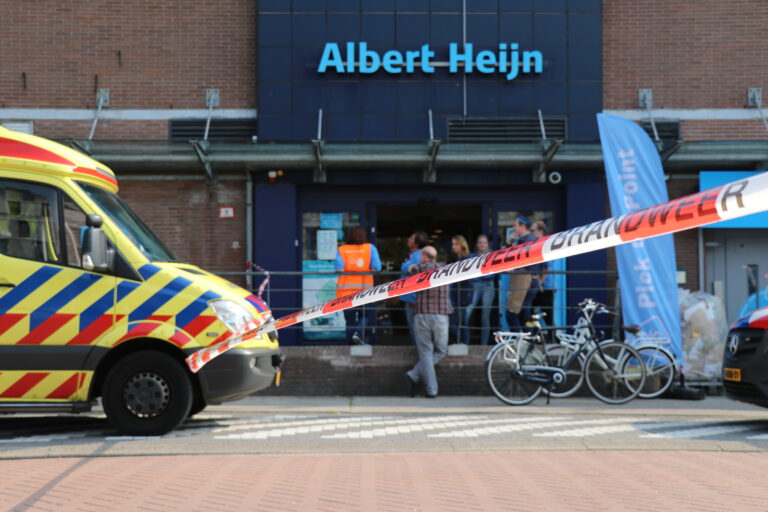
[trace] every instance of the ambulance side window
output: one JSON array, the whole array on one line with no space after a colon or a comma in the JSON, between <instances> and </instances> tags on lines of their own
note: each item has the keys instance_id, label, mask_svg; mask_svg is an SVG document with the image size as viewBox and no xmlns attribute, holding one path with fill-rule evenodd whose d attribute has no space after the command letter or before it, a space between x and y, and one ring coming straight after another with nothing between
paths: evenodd
<instances>
[{"instance_id":1,"label":"ambulance side window","mask_svg":"<svg viewBox=\"0 0 768 512\"><path fill-rule=\"evenodd\" d=\"M64 194L63 199L64 229L64 236L67 249L67 265L75 267L81 267L82 263L81 253L82 254L83 239L86 229L86 215L72 199Z\"/></svg>"},{"instance_id":2,"label":"ambulance side window","mask_svg":"<svg viewBox=\"0 0 768 512\"><path fill-rule=\"evenodd\" d=\"M59 234L58 195L56 189L47 186L12 180L0 180L0 253L10 257L60 264L63 257Z\"/></svg>"}]
</instances>

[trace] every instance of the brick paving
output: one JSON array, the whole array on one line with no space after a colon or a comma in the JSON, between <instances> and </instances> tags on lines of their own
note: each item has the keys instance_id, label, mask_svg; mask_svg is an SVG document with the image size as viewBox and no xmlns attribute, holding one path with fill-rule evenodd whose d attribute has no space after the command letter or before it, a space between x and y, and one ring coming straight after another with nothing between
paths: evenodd
<instances>
[{"instance_id":1,"label":"brick paving","mask_svg":"<svg viewBox=\"0 0 768 512\"><path fill-rule=\"evenodd\" d=\"M364 454L156 456L0 460L3 483L0 489L0 511L206 511L235 510L264 511L414 511L597 510L765 510L768 482L758 469L768 466L768 454L763 452L619 451L527 451L480 453L386 453Z\"/></svg>"}]
</instances>

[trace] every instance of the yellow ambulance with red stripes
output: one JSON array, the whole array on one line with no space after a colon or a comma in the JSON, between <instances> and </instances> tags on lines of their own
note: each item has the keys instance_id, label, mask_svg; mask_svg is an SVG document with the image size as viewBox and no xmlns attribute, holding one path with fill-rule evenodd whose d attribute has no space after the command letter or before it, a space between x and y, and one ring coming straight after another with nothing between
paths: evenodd
<instances>
[{"instance_id":1,"label":"yellow ambulance with red stripes","mask_svg":"<svg viewBox=\"0 0 768 512\"><path fill-rule=\"evenodd\" d=\"M194 352L226 338L253 319L267 320L272 316L267 305L252 293L194 266L177 261L165 245L118 196L118 184L113 172L102 164L70 148L42 138L0 128L0 412L88 412L99 396L108 419L120 432L136 435L159 435L170 431L207 405L235 400L271 385L282 362L276 332L254 338L209 363L195 375L189 371L183 359Z\"/></svg>"}]
</instances>

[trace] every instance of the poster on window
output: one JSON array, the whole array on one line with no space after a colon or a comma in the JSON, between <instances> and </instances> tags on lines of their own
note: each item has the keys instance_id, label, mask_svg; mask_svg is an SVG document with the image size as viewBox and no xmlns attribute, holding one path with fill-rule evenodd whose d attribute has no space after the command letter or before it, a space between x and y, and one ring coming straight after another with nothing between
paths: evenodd
<instances>
[{"instance_id":1,"label":"poster on window","mask_svg":"<svg viewBox=\"0 0 768 512\"><path fill-rule=\"evenodd\" d=\"M317 258L320 260L335 260L337 251L337 230L321 230L316 231L317 241Z\"/></svg>"},{"instance_id":2,"label":"poster on window","mask_svg":"<svg viewBox=\"0 0 768 512\"><path fill-rule=\"evenodd\" d=\"M331 300L335 297L337 277L334 270L334 261L306 260L303 263L303 272L310 273L327 272L327 275L305 275L302 280L302 300L304 309ZM313 319L303 323L304 340L320 340L345 339L345 320L342 312L337 312L329 315Z\"/></svg>"},{"instance_id":3,"label":"poster on window","mask_svg":"<svg viewBox=\"0 0 768 512\"><path fill-rule=\"evenodd\" d=\"M343 229L343 213L320 213L320 229L328 229L339 230Z\"/></svg>"}]
</instances>

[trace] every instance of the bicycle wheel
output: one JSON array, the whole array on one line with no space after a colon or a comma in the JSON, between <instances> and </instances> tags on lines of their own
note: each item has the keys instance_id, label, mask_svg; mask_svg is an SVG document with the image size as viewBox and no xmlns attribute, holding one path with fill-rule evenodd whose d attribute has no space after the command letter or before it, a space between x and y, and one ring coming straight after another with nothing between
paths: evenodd
<instances>
[{"instance_id":1,"label":"bicycle wheel","mask_svg":"<svg viewBox=\"0 0 768 512\"><path fill-rule=\"evenodd\" d=\"M533 364L543 364L541 356L536 357L537 352L530 352L524 358L524 362L519 359L516 343L504 343L494 347L486 364L486 375L490 388L499 400L510 405L524 405L530 403L541 393L542 389L539 384L521 379L521 367Z\"/></svg>"},{"instance_id":2,"label":"bicycle wheel","mask_svg":"<svg viewBox=\"0 0 768 512\"><path fill-rule=\"evenodd\" d=\"M639 398L655 398L667 391L674 381L676 370L675 362L673 356L661 347L648 345L644 346L636 347L642 358L646 369L646 375L645 382L639 394Z\"/></svg>"},{"instance_id":3,"label":"bicycle wheel","mask_svg":"<svg viewBox=\"0 0 768 512\"><path fill-rule=\"evenodd\" d=\"M549 390L545 388L544 392L555 398L564 398L573 395L582 385L584 378L584 355L579 355L566 369L565 364L574 352L573 348L559 344L549 344L544 346L546 357L547 365L553 367L562 368L565 372L565 381L560 384L554 384Z\"/></svg>"},{"instance_id":4,"label":"bicycle wheel","mask_svg":"<svg viewBox=\"0 0 768 512\"><path fill-rule=\"evenodd\" d=\"M611 342L601 344L590 352L585 361L585 376L588 387L595 397L608 404L622 404L630 401L639 395L645 380L645 367L642 358L636 349L624 343L618 342Z\"/></svg>"}]
</instances>

